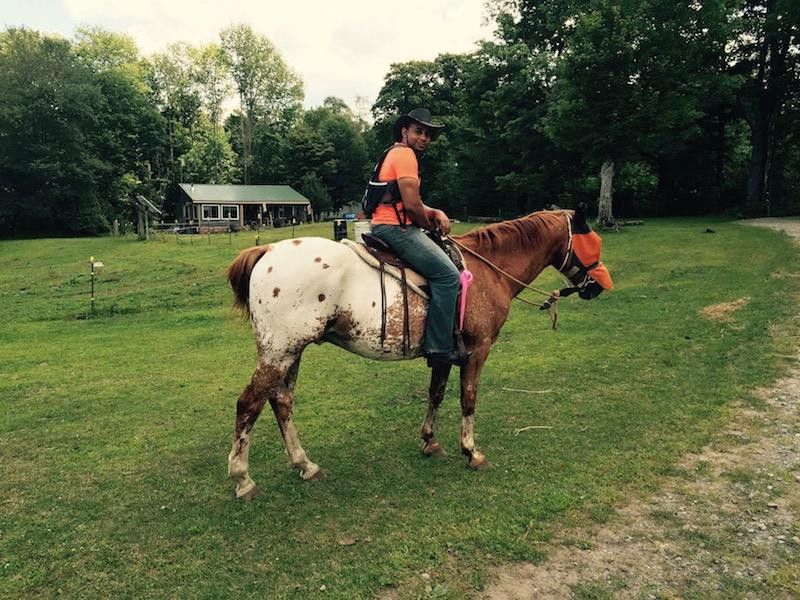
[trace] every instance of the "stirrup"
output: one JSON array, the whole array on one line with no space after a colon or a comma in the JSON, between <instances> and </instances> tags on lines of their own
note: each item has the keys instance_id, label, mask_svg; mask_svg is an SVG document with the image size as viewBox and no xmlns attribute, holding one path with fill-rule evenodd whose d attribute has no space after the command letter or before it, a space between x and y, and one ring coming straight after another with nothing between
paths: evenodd
<instances>
[{"instance_id":1,"label":"stirrup","mask_svg":"<svg viewBox=\"0 0 800 600\"><path fill-rule=\"evenodd\" d=\"M443 363L461 367L465 366L468 362L472 354L472 351L461 350L454 350L448 353L426 353L427 365L432 368L438 364L442 364Z\"/></svg>"}]
</instances>

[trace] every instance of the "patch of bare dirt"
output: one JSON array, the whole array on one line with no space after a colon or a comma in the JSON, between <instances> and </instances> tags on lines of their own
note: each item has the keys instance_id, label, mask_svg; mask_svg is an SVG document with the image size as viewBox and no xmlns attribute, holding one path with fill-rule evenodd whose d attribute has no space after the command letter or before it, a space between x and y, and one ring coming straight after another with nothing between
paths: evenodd
<instances>
[{"instance_id":1,"label":"patch of bare dirt","mask_svg":"<svg viewBox=\"0 0 800 600\"><path fill-rule=\"evenodd\" d=\"M792 218L756 218L740 221L741 223L754 226L763 227L783 232L792 237L800 240L800 219Z\"/></svg>"},{"instance_id":2,"label":"patch of bare dirt","mask_svg":"<svg viewBox=\"0 0 800 600\"><path fill-rule=\"evenodd\" d=\"M686 456L679 465L682 475L665 479L659 492L646 500L636 500L619 509L611 522L593 527L567 530L547 545L548 558L542 565L520 564L500 568L482 596L487 599L616 598L800 598L800 404L800 354L788 376L759 393L764 403L758 409L742 405L735 408L729 426L699 453ZM750 224L777 228L800 240L800 221L758 220ZM707 308L709 318L729 319L732 312L746 303L746 299Z\"/></svg>"},{"instance_id":3,"label":"patch of bare dirt","mask_svg":"<svg viewBox=\"0 0 800 600\"><path fill-rule=\"evenodd\" d=\"M703 316L710 320L725 322L729 322L733 321L732 313L747 305L749 298L745 297L730 302L726 302L708 306L704 308L700 311Z\"/></svg>"}]
</instances>

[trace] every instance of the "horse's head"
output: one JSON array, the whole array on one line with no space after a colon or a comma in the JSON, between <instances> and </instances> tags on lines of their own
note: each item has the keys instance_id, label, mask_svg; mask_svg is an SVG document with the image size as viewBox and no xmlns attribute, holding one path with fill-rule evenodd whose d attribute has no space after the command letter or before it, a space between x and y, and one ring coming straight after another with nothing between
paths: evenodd
<instances>
[{"instance_id":1,"label":"horse's head","mask_svg":"<svg viewBox=\"0 0 800 600\"><path fill-rule=\"evenodd\" d=\"M575 211L569 224L570 232L567 248L560 266L559 271L572 283L573 287L562 289L559 296L567 296L573 293L577 292L582 299L588 300L596 297L605 290L612 289L613 283L609 272L600 260L602 248L602 241L599 235L590 228L586 220L585 205L581 203Z\"/></svg>"}]
</instances>

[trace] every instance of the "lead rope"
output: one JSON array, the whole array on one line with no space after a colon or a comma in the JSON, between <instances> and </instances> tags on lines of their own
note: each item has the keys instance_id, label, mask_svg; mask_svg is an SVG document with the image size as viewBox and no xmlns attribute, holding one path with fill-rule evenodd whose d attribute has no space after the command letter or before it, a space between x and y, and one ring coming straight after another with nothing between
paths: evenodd
<instances>
[{"instance_id":1,"label":"lead rope","mask_svg":"<svg viewBox=\"0 0 800 600\"><path fill-rule=\"evenodd\" d=\"M453 238L448 238L455 244L481 260L506 277L524 288L548 297L546 301L542 303L532 302L514 295L515 299L527 304L537 307L541 310L547 310L552 323L552 329L556 331L558 316L557 302L559 298L555 293L548 292L524 283L496 265L486 258L459 242ZM562 268L566 263L570 254L572 247L573 236L572 231L571 220L567 215L567 220L569 236L568 247Z\"/></svg>"}]
</instances>

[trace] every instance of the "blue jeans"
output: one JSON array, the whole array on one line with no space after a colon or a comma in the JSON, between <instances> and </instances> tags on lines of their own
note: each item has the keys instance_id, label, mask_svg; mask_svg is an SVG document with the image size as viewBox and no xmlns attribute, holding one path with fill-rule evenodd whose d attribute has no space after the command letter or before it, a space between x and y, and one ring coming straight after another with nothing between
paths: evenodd
<instances>
[{"instance_id":1,"label":"blue jeans","mask_svg":"<svg viewBox=\"0 0 800 600\"><path fill-rule=\"evenodd\" d=\"M404 231L400 226L388 225L372 225L372 233L391 246L403 260L419 273L428 279L431 290L431 299L427 316L425 340L423 346L424 352L448 353L453 350L453 334L455 310L459 287L459 272L457 268L440 247L435 244L420 228L410 225Z\"/></svg>"}]
</instances>

